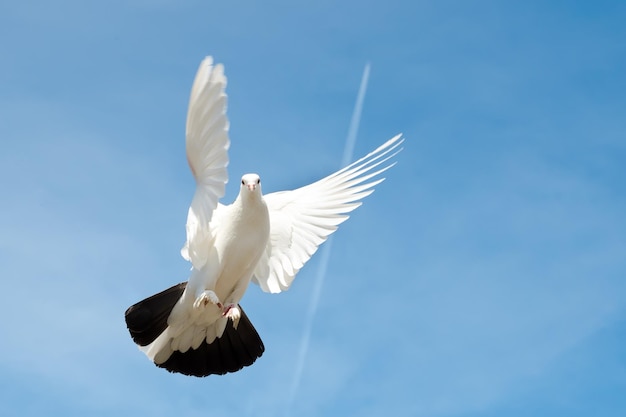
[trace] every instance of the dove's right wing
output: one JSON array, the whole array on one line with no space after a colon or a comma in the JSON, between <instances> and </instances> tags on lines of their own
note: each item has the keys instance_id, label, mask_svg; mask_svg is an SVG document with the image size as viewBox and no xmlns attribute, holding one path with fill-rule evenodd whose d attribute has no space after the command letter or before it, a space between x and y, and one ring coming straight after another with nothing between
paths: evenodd
<instances>
[{"instance_id":1,"label":"dove's right wing","mask_svg":"<svg viewBox=\"0 0 626 417\"><path fill-rule=\"evenodd\" d=\"M186 243L181 252L182 256L191 262L194 267L199 269L206 263L207 249L210 239L209 223L218 204L218 200L223 196L227 180L228 150L230 143L228 134L229 124L226 114L227 98L225 92L226 80L221 63L214 66L212 57L206 57L201 63L195 78L191 92L186 125L186 153L189 165L196 182L196 190L188 214L186 227L187 237Z\"/></svg>"},{"instance_id":2,"label":"dove's right wing","mask_svg":"<svg viewBox=\"0 0 626 417\"><path fill-rule=\"evenodd\" d=\"M256 267L252 280L267 292L277 293L288 289L296 274L317 250L318 246L348 218L348 213L361 205L361 200L373 192L373 187L384 180L379 175L395 164L387 162L400 151L399 147L403 141L402 135L397 135L371 153L337 172L309 185L294 190L269 194L264 197L270 213L270 237L267 246Z\"/></svg>"}]
</instances>

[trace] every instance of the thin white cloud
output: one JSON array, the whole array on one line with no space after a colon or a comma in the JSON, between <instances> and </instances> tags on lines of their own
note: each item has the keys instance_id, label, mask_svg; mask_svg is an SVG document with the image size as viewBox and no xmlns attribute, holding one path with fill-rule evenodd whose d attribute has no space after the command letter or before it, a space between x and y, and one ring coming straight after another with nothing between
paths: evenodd
<instances>
[{"instance_id":1,"label":"thin white cloud","mask_svg":"<svg viewBox=\"0 0 626 417\"><path fill-rule=\"evenodd\" d=\"M319 304L320 297L328 266L330 255L332 248L332 235L325 243L319 255L321 259L313 290L311 297L299 350L293 379L288 399L286 403L286 416L291 415L291 409L301 383L302 375L305 363L308 354L313 323ZM345 166L351 162L357 137L364 100L369 78L370 67L369 63L365 66L352 117L342 159L342 166Z\"/></svg>"}]
</instances>

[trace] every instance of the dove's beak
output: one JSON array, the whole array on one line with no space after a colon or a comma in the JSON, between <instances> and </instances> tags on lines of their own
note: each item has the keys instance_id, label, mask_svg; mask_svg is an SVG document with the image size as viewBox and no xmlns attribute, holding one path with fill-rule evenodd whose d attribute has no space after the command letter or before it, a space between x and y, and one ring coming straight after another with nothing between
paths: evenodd
<instances>
[{"instance_id":1,"label":"dove's beak","mask_svg":"<svg viewBox=\"0 0 626 417\"><path fill-rule=\"evenodd\" d=\"M256 186L256 184L248 184L246 185L248 189L248 190L253 191L255 190Z\"/></svg>"}]
</instances>

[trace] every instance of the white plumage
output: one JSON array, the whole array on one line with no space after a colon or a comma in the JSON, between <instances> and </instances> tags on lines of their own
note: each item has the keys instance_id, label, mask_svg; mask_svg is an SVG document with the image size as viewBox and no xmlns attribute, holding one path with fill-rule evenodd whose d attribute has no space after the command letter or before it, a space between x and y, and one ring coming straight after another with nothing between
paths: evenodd
<instances>
[{"instance_id":1,"label":"white plumage","mask_svg":"<svg viewBox=\"0 0 626 417\"><path fill-rule=\"evenodd\" d=\"M262 195L261 180L257 174L243 175L238 198L230 205L220 204L228 177L227 173L229 141L228 132L229 124L226 114L227 100L225 92L226 81L222 65L213 65L212 58L207 56L201 63L191 90L186 130L187 159L197 184L186 223L187 240L180 254L193 264L189 280L132 306L125 315L132 337L151 360L170 371L202 376L207 374L232 372L252 363L264 350L261 340L238 304L252 279L266 292L277 293L288 289L297 273L327 238L383 179L380 174L395 164L389 160L401 150L402 136L397 135L366 156L337 172L309 185L293 190Z\"/></svg>"}]
</instances>

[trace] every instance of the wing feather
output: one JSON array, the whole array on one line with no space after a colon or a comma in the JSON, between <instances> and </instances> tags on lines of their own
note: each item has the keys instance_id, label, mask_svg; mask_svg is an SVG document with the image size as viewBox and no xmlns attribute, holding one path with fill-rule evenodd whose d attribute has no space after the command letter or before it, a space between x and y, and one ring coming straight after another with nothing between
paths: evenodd
<instances>
[{"instance_id":1,"label":"wing feather","mask_svg":"<svg viewBox=\"0 0 626 417\"><path fill-rule=\"evenodd\" d=\"M400 146L404 140L401 135L397 135L369 154L344 168L316 182L292 191L286 191L268 194L264 197L270 213L270 238L266 248L255 270L253 279L264 291L275 293L288 289L297 273L316 251L321 244L348 218L348 214L362 204L362 200L374 191L374 187L385 180L379 176L396 163L389 161L401 150Z\"/></svg>"},{"instance_id":2,"label":"wing feather","mask_svg":"<svg viewBox=\"0 0 626 417\"><path fill-rule=\"evenodd\" d=\"M226 83L222 65L213 65L212 57L207 57L201 62L191 90L186 129L186 152L189 165L196 182L196 190L189 209L186 227L187 239L181 253L184 258L192 262L193 266L199 269L206 263L207 249L210 237L209 224L220 199L224 194L225 185L228 180L227 166L229 161L228 150L230 144L228 132L229 122L226 115L227 99L225 91Z\"/></svg>"}]
</instances>

